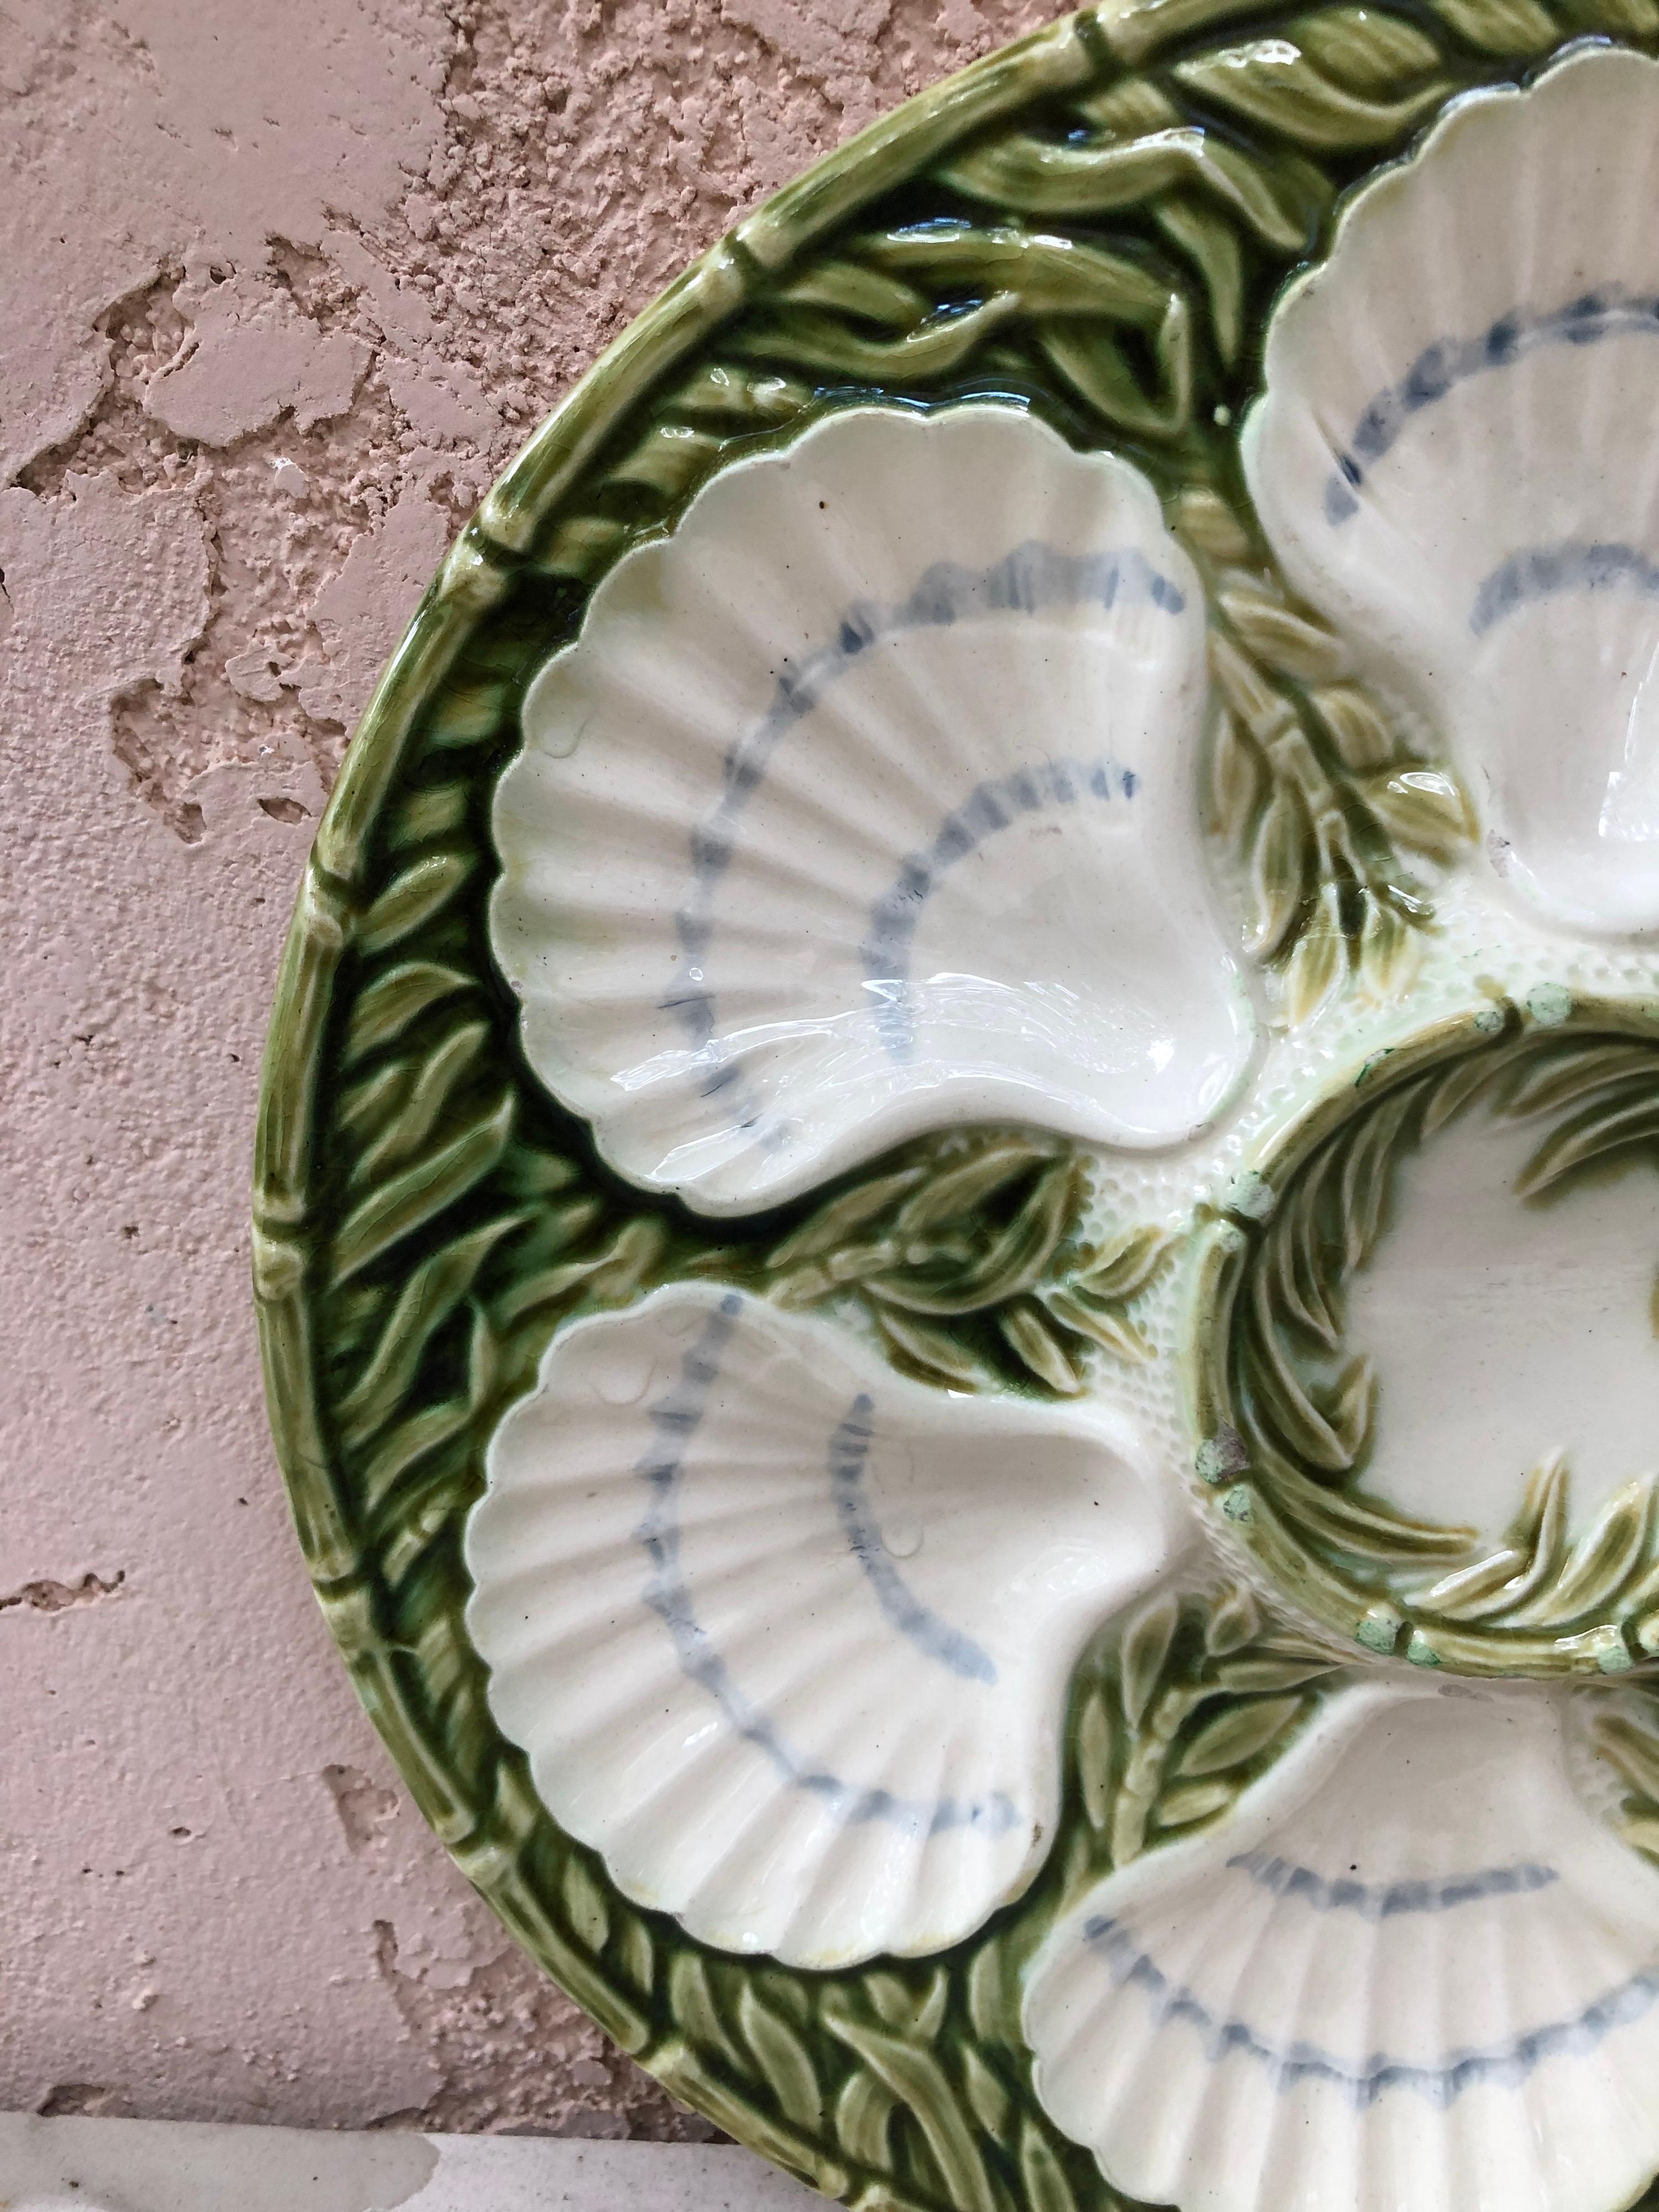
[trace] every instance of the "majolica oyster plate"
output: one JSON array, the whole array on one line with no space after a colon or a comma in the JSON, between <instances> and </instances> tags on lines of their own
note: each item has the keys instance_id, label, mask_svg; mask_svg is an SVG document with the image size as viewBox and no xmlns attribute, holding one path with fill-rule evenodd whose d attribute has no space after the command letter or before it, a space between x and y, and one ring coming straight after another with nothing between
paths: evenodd
<instances>
[{"instance_id":1,"label":"majolica oyster plate","mask_svg":"<svg viewBox=\"0 0 1659 2212\"><path fill-rule=\"evenodd\" d=\"M361 1692L426 1815L520 1941L674 2093L833 2196L945 2212L1079 2212L1132 2201L1202 2212L1615 2212L1659 2172L1659 11L1651 0L1448 0L1253 18L1211 0L1078 14L901 111L742 223L621 339L509 470L454 549L369 708L315 845L283 966L258 1135L256 1264L271 1407L308 1565Z\"/></svg>"}]
</instances>

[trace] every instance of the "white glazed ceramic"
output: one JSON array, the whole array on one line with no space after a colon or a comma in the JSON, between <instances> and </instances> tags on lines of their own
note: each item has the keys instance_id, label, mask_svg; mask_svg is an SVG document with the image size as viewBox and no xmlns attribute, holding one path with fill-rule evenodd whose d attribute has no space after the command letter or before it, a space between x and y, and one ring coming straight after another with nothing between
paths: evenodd
<instances>
[{"instance_id":1,"label":"white glazed ceramic","mask_svg":"<svg viewBox=\"0 0 1659 2212\"><path fill-rule=\"evenodd\" d=\"M1326 1728L1305 1740L1213 1834L1152 1854L1101 1885L1048 1940L1027 1983L1026 2016L1043 2101L1068 2131L1096 2148L1108 2180L1134 2198L1226 2212L1274 2212L1285 2206L1497 2205L1536 2212L1568 2202L1618 2205L1638 2191L1659 2158L1659 1871L1635 1857L1586 1807L1569 1769L1565 1712L1547 1695L1372 1685L1334 1701Z\"/></svg>"},{"instance_id":2,"label":"white glazed ceramic","mask_svg":"<svg viewBox=\"0 0 1659 2212\"><path fill-rule=\"evenodd\" d=\"M1370 1263L1354 1277L1348 1304L1346 1339L1371 1358L1384 1386L1379 1389L1367 1489L1424 1519L1467 1518L1495 1542L1515 1512L1517 1473L1559 1453L1571 1468L1574 1504L1583 1526L1625 1484L1659 1466L1653 1408L1659 1404L1659 1345L1651 1308L1659 1249L1659 1176L1636 1171L1567 1189L1554 1205L1531 1210L1516 1202L1514 1186L1539 1140L1536 1127L1477 1111L1460 1119L1400 1168L1391 1227Z\"/></svg>"},{"instance_id":3,"label":"white glazed ceramic","mask_svg":"<svg viewBox=\"0 0 1659 2212\"><path fill-rule=\"evenodd\" d=\"M1264 395L1245 427L1245 470L1262 520L1295 586L1348 634L1370 665L1446 732L1486 820L1488 862L1533 908L1556 922L1596 933L1659 927L1659 447L1650 434L1659 392L1659 70L1644 56L1585 48L1556 64L1532 90L1471 94L1445 112L1419 155L1364 187L1345 215L1331 259L1294 287L1269 331Z\"/></svg>"},{"instance_id":4,"label":"white glazed ceramic","mask_svg":"<svg viewBox=\"0 0 1659 2212\"><path fill-rule=\"evenodd\" d=\"M1017 410L981 405L931 415L866 408L832 415L794 444L718 476L670 538L629 554L598 588L579 642L546 665L524 704L525 750L499 786L494 823L505 871L491 910L496 954L522 1000L524 1049L551 1090L591 1121L607 1158L637 1183L678 1190L705 1212L740 1212L793 1195L910 1134L955 1122L1013 1118L1129 1146L1168 1145L1206 1125L1228 1097L1247 1060L1254 1020L1208 890L1198 843L1196 775L1204 692L1202 592L1143 477L1122 461L1073 454L1055 434Z\"/></svg>"},{"instance_id":5,"label":"white glazed ceramic","mask_svg":"<svg viewBox=\"0 0 1659 2212\"><path fill-rule=\"evenodd\" d=\"M563 1826L599 1849L630 1897L674 1913L703 1941L811 1968L940 1950L969 1933L1041 1865L1059 1804L1059 1732L1068 1676L1085 1637L1166 1572L1177 1542L1175 1500L1156 1481L1145 1443L1114 1409L963 1404L895 1374L882 1358L823 1323L727 1290L665 1287L624 1317L574 1326L550 1348L538 1392L510 1414L491 1445L489 1493L469 1525L470 1629L491 1671L491 1704Z\"/></svg>"}]
</instances>

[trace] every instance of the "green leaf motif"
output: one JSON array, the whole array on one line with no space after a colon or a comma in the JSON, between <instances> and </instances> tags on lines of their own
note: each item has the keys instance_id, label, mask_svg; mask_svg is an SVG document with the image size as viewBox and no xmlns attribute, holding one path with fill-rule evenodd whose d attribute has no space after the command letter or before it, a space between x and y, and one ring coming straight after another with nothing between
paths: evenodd
<instances>
[{"instance_id":1,"label":"green leaf motif","mask_svg":"<svg viewBox=\"0 0 1659 2212\"><path fill-rule=\"evenodd\" d=\"M496 1164L507 1141L516 1103L509 1092L493 1109L432 1155L386 1180L362 1200L343 1221L332 1249L335 1282L343 1282L380 1259L395 1244L423 1229L468 1193Z\"/></svg>"},{"instance_id":2,"label":"green leaf motif","mask_svg":"<svg viewBox=\"0 0 1659 2212\"><path fill-rule=\"evenodd\" d=\"M1288 1651L1267 1634L1257 1601L1234 1585L1200 1598L1165 1596L1143 1607L1086 1665L1074 1698L1071 1748L1079 1813L1060 1893L1071 1904L1105 1872L1127 1865L1173 1832L1226 1813L1244 1787L1292 1741L1342 1661L1314 1647Z\"/></svg>"},{"instance_id":3,"label":"green leaf motif","mask_svg":"<svg viewBox=\"0 0 1659 2212\"><path fill-rule=\"evenodd\" d=\"M565 1908L574 1931L586 1948L596 1953L603 1949L610 1931L610 1919L605 1894L581 1859L573 1855L566 1868L563 1886Z\"/></svg>"},{"instance_id":4,"label":"green leaf motif","mask_svg":"<svg viewBox=\"0 0 1659 2212\"><path fill-rule=\"evenodd\" d=\"M467 855L439 852L415 863L389 885L365 914L357 931L357 950L366 955L384 952L431 921L446 907L465 883L471 865Z\"/></svg>"},{"instance_id":5,"label":"green leaf motif","mask_svg":"<svg viewBox=\"0 0 1659 2212\"><path fill-rule=\"evenodd\" d=\"M749 1983L744 1984L738 1998L738 2022L745 2039L781 2110L797 2125L810 2132L817 2130L823 2120L823 2099L812 2063L801 2039L780 2014L767 2005Z\"/></svg>"},{"instance_id":6,"label":"green leaf motif","mask_svg":"<svg viewBox=\"0 0 1659 2212\"><path fill-rule=\"evenodd\" d=\"M853 2048L899 2105L914 2114L943 2175L950 2202L969 2212L999 2212L981 2155L947 2077L932 2052L884 2030L860 2022L841 2007L826 2002L823 2017L830 2033Z\"/></svg>"},{"instance_id":7,"label":"green leaf motif","mask_svg":"<svg viewBox=\"0 0 1659 2212\"><path fill-rule=\"evenodd\" d=\"M1177 64L1175 74L1182 87L1246 121L1315 151L1342 152L1389 144L1443 102L1450 87L1443 81L1430 83L1396 100L1349 92L1289 40L1274 36ZM1399 76L1419 73L1414 52L1391 38L1389 51L1372 48L1366 73L1372 85L1386 88ZM1360 38L1350 30L1344 50L1351 71L1360 53Z\"/></svg>"},{"instance_id":8,"label":"green leaf motif","mask_svg":"<svg viewBox=\"0 0 1659 2212\"><path fill-rule=\"evenodd\" d=\"M1293 1696L1263 1699L1221 1713L1206 1723L1185 1746L1176 1769L1182 1778L1193 1778L1221 1773L1249 1761L1268 1747L1302 1710L1302 1699Z\"/></svg>"},{"instance_id":9,"label":"green leaf motif","mask_svg":"<svg viewBox=\"0 0 1659 2212\"><path fill-rule=\"evenodd\" d=\"M728 1274L798 1310L848 1298L862 1305L896 1364L927 1381L963 1390L1014 1381L1060 1397L1077 1395L1085 1386L1085 1351L1094 1346L1126 1362L1145 1359L1150 1349L1129 1310L1153 1284L1175 1247L1169 1231L1148 1225L1119 1231L1101 1245L1079 1240L1090 1194L1086 1161L1042 1138L994 1134L925 1140L825 1201L772 1246L757 1267L752 1255L735 1250L708 1255L699 1272Z\"/></svg>"},{"instance_id":10,"label":"green leaf motif","mask_svg":"<svg viewBox=\"0 0 1659 2212\"><path fill-rule=\"evenodd\" d=\"M438 1001L472 987L472 979L464 972L434 961L413 961L380 975L361 994L353 1011L344 1053L348 1063L357 1060L395 1041L418 1017Z\"/></svg>"},{"instance_id":11,"label":"green leaf motif","mask_svg":"<svg viewBox=\"0 0 1659 2212\"><path fill-rule=\"evenodd\" d=\"M963 2051L963 2082L969 2105L981 2127L993 2141L1001 2140L1014 2107L1014 2099L973 2043L966 2043Z\"/></svg>"},{"instance_id":12,"label":"green leaf motif","mask_svg":"<svg viewBox=\"0 0 1659 2212\"><path fill-rule=\"evenodd\" d=\"M1350 975L1377 998L1397 992L1407 971L1413 937L1432 925L1433 908L1402 856L1410 852L1443 863L1474 836L1474 815L1450 774L1420 761L1352 673L1346 644L1326 625L1289 598L1250 526L1210 489L1192 488L1172 503L1171 521L1203 574L1211 610L1210 666L1224 708L1216 722L1207 779L1211 823L1237 855L1252 908L1249 950L1258 962L1283 971L1286 1014L1297 1025L1310 1022Z\"/></svg>"},{"instance_id":13,"label":"green leaf motif","mask_svg":"<svg viewBox=\"0 0 1659 2212\"><path fill-rule=\"evenodd\" d=\"M836 2106L836 2131L842 2149L856 2165L882 2172L891 2169L890 2129L898 2102L884 2081L872 2071L853 2070L846 2077Z\"/></svg>"},{"instance_id":14,"label":"green leaf motif","mask_svg":"<svg viewBox=\"0 0 1659 2212\"><path fill-rule=\"evenodd\" d=\"M1032 2212L1077 2212L1076 2200L1056 2156L1042 2133L1029 2123L1022 2131L1020 2143L1020 2168L1024 2205Z\"/></svg>"},{"instance_id":15,"label":"green leaf motif","mask_svg":"<svg viewBox=\"0 0 1659 2212\"><path fill-rule=\"evenodd\" d=\"M1076 1753L1083 1807L1091 1826L1098 1831L1108 1826L1114 1794L1114 1733L1110 1705L1103 1689L1096 1686L1085 1698L1077 1723Z\"/></svg>"},{"instance_id":16,"label":"green leaf motif","mask_svg":"<svg viewBox=\"0 0 1659 2212\"><path fill-rule=\"evenodd\" d=\"M1121 1698L1125 1715L1132 1727L1138 1727L1144 1717L1154 1688L1169 1653L1179 1617L1179 1601L1171 1596L1154 1601L1136 1617L1125 1636L1121 1656Z\"/></svg>"}]
</instances>

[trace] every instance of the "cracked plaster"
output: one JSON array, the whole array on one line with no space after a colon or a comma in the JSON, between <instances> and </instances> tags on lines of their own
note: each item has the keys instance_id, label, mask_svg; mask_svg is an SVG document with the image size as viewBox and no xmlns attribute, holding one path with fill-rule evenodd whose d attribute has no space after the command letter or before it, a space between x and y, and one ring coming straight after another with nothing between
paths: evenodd
<instances>
[{"instance_id":1,"label":"cracked plaster","mask_svg":"<svg viewBox=\"0 0 1659 2212\"><path fill-rule=\"evenodd\" d=\"M0 2107L204 2119L672 2136L702 2134L514 1952L411 1811L353 1698L307 1590L264 1431L246 1283L246 1188L258 1058L278 950L303 854L351 723L452 532L538 417L667 277L758 198L885 106L1052 12L1029 0L8 0L0 11L0 264L12 273L0 338L0 1310L5 1316L7 1510L0 1520L0 1640L9 1752L0 1776Z\"/></svg>"}]
</instances>

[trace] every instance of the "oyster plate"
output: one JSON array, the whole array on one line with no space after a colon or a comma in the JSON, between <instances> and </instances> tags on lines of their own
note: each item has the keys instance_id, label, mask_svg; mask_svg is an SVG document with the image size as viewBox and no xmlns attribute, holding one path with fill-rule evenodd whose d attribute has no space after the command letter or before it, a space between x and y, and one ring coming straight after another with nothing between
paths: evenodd
<instances>
[{"instance_id":1,"label":"oyster plate","mask_svg":"<svg viewBox=\"0 0 1659 2212\"><path fill-rule=\"evenodd\" d=\"M742 222L621 338L509 469L455 546L375 694L318 836L283 965L257 1139L255 1270L270 1407L307 1565L355 1680L423 1813L516 1937L673 2093L834 2197L925 2212L1087 2212L1129 2202L1206 2212L1603 2212L1659 2196L1659 1516L1654 1508L1659 1016L1659 71L1654 0L1455 0L1229 21L1224 0L1152 0L1074 15L901 110Z\"/></svg>"}]
</instances>

